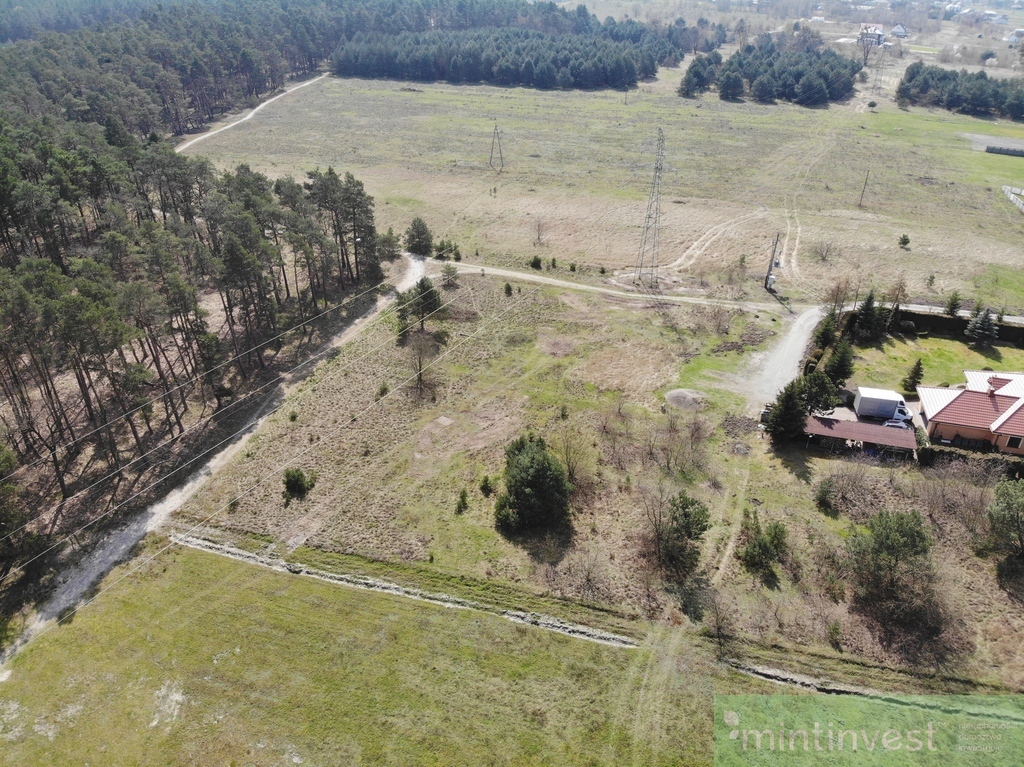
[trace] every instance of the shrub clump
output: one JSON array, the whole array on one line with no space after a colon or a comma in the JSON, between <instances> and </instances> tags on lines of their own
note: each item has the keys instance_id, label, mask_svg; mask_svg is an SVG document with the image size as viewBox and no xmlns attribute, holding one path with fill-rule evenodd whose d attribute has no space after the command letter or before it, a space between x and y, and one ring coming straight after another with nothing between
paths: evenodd
<instances>
[{"instance_id":1,"label":"shrub clump","mask_svg":"<svg viewBox=\"0 0 1024 767\"><path fill-rule=\"evenodd\" d=\"M316 473L312 471L308 474L301 469L297 468L285 469L283 480L286 497L302 499L312 490L316 482Z\"/></svg>"}]
</instances>

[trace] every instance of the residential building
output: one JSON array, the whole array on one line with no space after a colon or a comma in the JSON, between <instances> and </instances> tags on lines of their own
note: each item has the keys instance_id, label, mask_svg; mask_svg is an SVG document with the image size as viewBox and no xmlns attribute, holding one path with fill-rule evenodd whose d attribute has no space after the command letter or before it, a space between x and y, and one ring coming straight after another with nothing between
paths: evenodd
<instances>
[{"instance_id":1,"label":"residential building","mask_svg":"<svg viewBox=\"0 0 1024 767\"><path fill-rule=\"evenodd\" d=\"M964 372L967 382L962 388L928 387L918 386L918 393L921 403L921 413L929 436L933 442L971 449L994 448L1004 452L1024 455L1024 373L1018 372L1011 373L969 370Z\"/></svg>"}]
</instances>

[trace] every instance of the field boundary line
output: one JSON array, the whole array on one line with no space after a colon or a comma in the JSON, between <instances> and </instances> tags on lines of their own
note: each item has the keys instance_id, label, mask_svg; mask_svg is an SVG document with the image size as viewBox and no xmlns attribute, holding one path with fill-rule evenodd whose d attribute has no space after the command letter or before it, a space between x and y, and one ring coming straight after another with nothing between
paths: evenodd
<instances>
[{"instance_id":1,"label":"field boundary line","mask_svg":"<svg viewBox=\"0 0 1024 767\"><path fill-rule=\"evenodd\" d=\"M505 609L442 593L430 592L363 575L330 572L287 561L282 558L258 554L190 535L170 534L171 540L178 545L233 559L284 573L289 573L348 587L366 590L419 601L446 608L470 610L498 615L512 622L532 626L579 639L622 648L635 649L640 643L630 638L578 624L569 623L545 614Z\"/></svg>"}]
</instances>

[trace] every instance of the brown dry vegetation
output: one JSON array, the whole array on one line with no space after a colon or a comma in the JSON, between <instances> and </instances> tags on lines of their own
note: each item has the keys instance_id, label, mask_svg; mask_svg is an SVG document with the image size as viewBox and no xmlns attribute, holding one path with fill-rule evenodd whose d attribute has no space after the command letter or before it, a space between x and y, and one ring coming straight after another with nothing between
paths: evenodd
<instances>
[{"instance_id":1,"label":"brown dry vegetation","mask_svg":"<svg viewBox=\"0 0 1024 767\"><path fill-rule=\"evenodd\" d=\"M443 294L462 309L442 324L451 336L450 353L428 371L425 393L417 393L407 350L395 344L393 328L384 321L367 329L335 359L321 367L247 445L245 455L215 477L208 491L188 509L188 519L201 520L214 513L214 523L228 530L266 536L288 550L302 545L379 559L433 562L441 570L526 583L532 588L638 610L650 608L651 593L635 574L645 571L644 531L636 491L640 478L685 475L697 480L715 474L710 452L715 424L704 414L663 407L658 391L678 379L688 360L726 340L744 348L743 337L767 338L766 321L733 311L710 332L705 329L708 313L704 308L674 310L679 333L667 331L658 312L599 297L588 298L526 288L507 299L496 281L463 277L461 287ZM577 489L572 535L505 540L494 530L493 499L485 499L477 489L483 475L498 476L503 466L505 444L526 429L542 433L562 459L574 463ZM306 499L286 501L277 477L230 503L236 494L282 467L295 455L294 465L317 474L317 485ZM709 354L734 366L743 353L732 346ZM461 487L470 490L470 509L457 515L454 503ZM375 403L382 382L388 383L389 393Z\"/></svg>"},{"instance_id":2,"label":"brown dry vegetation","mask_svg":"<svg viewBox=\"0 0 1024 767\"><path fill-rule=\"evenodd\" d=\"M389 323L374 324L310 378L188 510L184 522L207 520L215 537L231 536L283 554L300 546L427 568L441 575L518 585L527 592L575 599L669 622L685 621L684 612L710 630L718 622L759 645L782 645L833 658L838 651L871 663L935 670L920 657L910 657L851 607L844 541L851 529L882 509L923 511L935 538L939 585L957 640L939 670L1012 687L1024 685L1024 673L1011 638L1024 624L1018 606L997 583L995 561L977 557L985 535L983 515L995 477L959 465L926 469L772 451L750 418L726 414L739 402L719 389L720 376L742 371L744 338L764 341L772 323L737 311L721 316L703 307L674 310L675 332L656 310L601 296L583 296L525 286L508 299L497 280L463 276L461 287L443 293L459 311L440 324L452 337L451 353L428 371L425 393L417 393L407 350L397 346ZM527 429L542 434L578 477L571 533L504 538L494 529L493 502L477 490L482 477L500 475L505 444ZM685 483L713 512L700 571L688 589L675 590L655 566L643 499L660 482L671 488ZM792 553L777 569L778 584L768 588L738 562L739 522L744 509L758 510L762 525L781 520L788 526ZM277 473L295 455L294 465L317 473L317 485L306 499L285 501ZM814 484L826 476L837 482L837 516L829 517L813 506ZM685 409L665 406L659 393L678 385L693 387ZM469 490L469 509L459 515L455 501L461 488ZM267 475L272 478L231 504L232 498ZM375 404L381 382L388 382L389 394Z\"/></svg>"}]
</instances>

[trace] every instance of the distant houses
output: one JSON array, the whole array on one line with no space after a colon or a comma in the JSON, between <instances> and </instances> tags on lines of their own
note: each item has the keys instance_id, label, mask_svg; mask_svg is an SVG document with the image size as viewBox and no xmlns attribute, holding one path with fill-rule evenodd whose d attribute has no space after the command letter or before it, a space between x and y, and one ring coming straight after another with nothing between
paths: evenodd
<instances>
[{"instance_id":1,"label":"distant houses","mask_svg":"<svg viewBox=\"0 0 1024 767\"><path fill-rule=\"evenodd\" d=\"M860 26L860 33L858 39L859 43L864 44L882 46L885 36L884 28L880 24L874 23L862 23Z\"/></svg>"},{"instance_id":2,"label":"distant houses","mask_svg":"<svg viewBox=\"0 0 1024 767\"><path fill-rule=\"evenodd\" d=\"M890 31L890 36L901 39L906 39L908 36L908 31L904 25L898 22Z\"/></svg>"}]
</instances>

